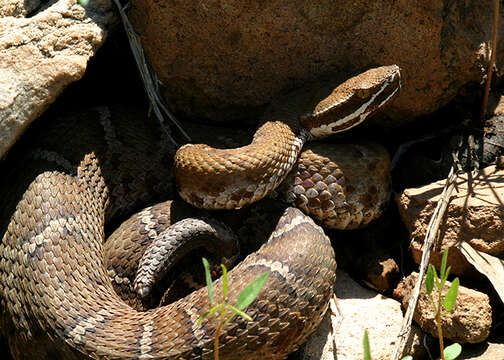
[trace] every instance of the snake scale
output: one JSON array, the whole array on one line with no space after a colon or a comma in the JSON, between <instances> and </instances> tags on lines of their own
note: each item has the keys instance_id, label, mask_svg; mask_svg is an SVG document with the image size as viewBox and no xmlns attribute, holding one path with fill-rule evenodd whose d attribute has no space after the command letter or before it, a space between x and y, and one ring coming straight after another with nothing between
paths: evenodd
<instances>
[{"instance_id":1,"label":"snake scale","mask_svg":"<svg viewBox=\"0 0 504 360\"><path fill-rule=\"evenodd\" d=\"M2 189L8 189L0 215L2 242L0 249L0 304L2 312L2 330L16 359L74 359L95 358L120 359L213 359L214 322L205 320L199 327L196 320L210 308L205 287L173 303L143 312L133 309L136 299L120 298L121 286L128 288L137 266L144 248L160 234L168 231L172 223L185 217L189 206L170 201L147 208L127 221L137 224L136 230L122 226L104 243L105 227L109 220L121 215L131 191L149 202L145 186L169 195L171 186L141 185L156 180L154 176L137 177L130 165L142 156L170 164L154 145L128 124L119 132L110 127L111 117L101 116L100 121L107 144L118 151L110 152L100 144L91 145L82 139L81 149L74 143L62 157L51 150L34 151L38 161L58 164L52 171L39 171L45 167L36 167L28 177L24 162L17 170L23 180L15 182L14 171L2 183ZM227 326L220 338L220 359L283 359L298 347L317 326L326 310L335 280L336 263L329 239L313 220L298 209L287 207L267 242L229 272L228 301L233 304L241 289L265 270L272 271L268 283L246 312L254 319L250 322L237 317ZM285 100L290 106L274 105L265 115L263 123L249 148L224 154L206 147L203 154L219 153L232 168L240 168L234 183L228 181L229 170L181 176L182 150L195 151L190 145L180 149L175 159L175 175L179 192L183 198L205 209L210 201L225 208L236 208L265 196L286 178L305 140L315 135L327 135L325 128L337 130L356 124L389 100L399 89L399 69L392 65L358 77L354 80L367 86L348 89L350 82L322 100L309 100L300 107L297 101ZM336 194L355 185L346 179L347 174L329 161L320 160L321 167L313 169L307 159L315 155L307 155L299 160L286 197L308 212L314 210L315 215L328 206L333 215L318 220L326 224L346 222L345 227L357 227L369 221L366 209L356 209L358 221L348 220L349 205L328 195L333 189ZM357 200L361 207L377 201L378 187ZM233 160L235 155L248 160L257 155L258 171ZM63 139L64 125L54 127L44 138ZM150 175L157 171L158 161L143 163L142 171ZM220 279L214 283L216 302L222 298ZM356 148L357 157L365 157L369 148ZM381 173L373 160L366 169ZM243 180L259 180L257 190ZM131 139L131 150L117 150ZM111 170L122 166L121 180ZM183 187L186 182L193 192L186 196ZM231 193L229 200L222 200L221 191ZM159 177L170 180L172 175L168 170ZM204 188L194 192L194 183L201 183ZM321 119L332 111L335 120ZM340 112L358 115L350 118L337 114ZM301 113L307 106L313 108L310 114ZM216 196L209 201L205 189ZM206 183L207 177L215 183L215 188ZM318 176L330 181L323 186ZM222 178L213 175L220 172L228 174ZM100 127L99 122L92 122L89 127ZM126 210L136 206L126 204ZM271 134L276 136L271 144Z\"/></svg>"}]
</instances>

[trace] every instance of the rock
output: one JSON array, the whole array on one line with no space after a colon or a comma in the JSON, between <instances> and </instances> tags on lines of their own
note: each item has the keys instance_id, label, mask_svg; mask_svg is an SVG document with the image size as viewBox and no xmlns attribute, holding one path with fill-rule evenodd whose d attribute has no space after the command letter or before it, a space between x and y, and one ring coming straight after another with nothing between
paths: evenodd
<instances>
[{"instance_id":1,"label":"rock","mask_svg":"<svg viewBox=\"0 0 504 360\"><path fill-rule=\"evenodd\" d=\"M0 5L0 14L5 17L0 18L0 158L2 158L30 123L42 113L70 83L80 79L86 70L87 63L104 41L106 36L106 27L114 20L110 0L92 1L85 9L73 0L59 0L44 10L35 14L31 13L36 7L34 1L20 1L10 0ZM14 17L28 14L32 17Z\"/></svg>"},{"instance_id":2,"label":"rock","mask_svg":"<svg viewBox=\"0 0 504 360\"><path fill-rule=\"evenodd\" d=\"M501 338L496 341L490 341L470 346L464 346L462 352L462 353L458 359L461 360L491 360L504 359L504 338L502 335Z\"/></svg>"},{"instance_id":3,"label":"rock","mask_svg":"<svg viewBox=\"0 0 504 360\"><path fill-rule=\"evenodd\" d=\"M461 286L459 286L458 295L453 312L442 317L442 325L443 337L461 343L475 343L482 342L488 337L492 323L492 312L489 297L484 293ZM431 301L426 292L424 282L423 283L414 316L414 319L425 332L430 333L433 337L438 337L437 328L435 321L435 313ZM403 307L407 308L409 298L418 277L418 273L412 273L401 282L393 293L395 297L402 300ZM447 281L443 293L444 296L452 283ZM433 293L436 300L437 294L434 289Z\"/></svg>"},{"instance_id":4,"label":"rock","mask_svg":"<svg viewBox=\"0 0 504 360\"><path fill-rule=\"evenodd\" d=\"M3 3L0 8L0 17L12 16L17 17L26 16L34 10L40 6L40 0L3 0Z\"/></svg>"},{"instance_id":5,"label":"rock","mask_svg":"<svg viewBox=\"0 0 504 360\"><path fill-rule=\"evenodd\" d=\"M336 260L339 266L350 274L353 278L386 296L391 296L394 289L402 278L402 273L395 259L401 250L403 240L407 235L407 230L397 226L400 219L395 207L389 206L384 212L382 216L372 222L365 228L349 231L326 230L328 235L331 239L336 252ZM392 232L395 236L389 236Z\"/></svg>"},{"instance_id":6,"label":"rock","mask_svg":"<svg viewBox=\"0 0 504 360\"><path fill-rule=\"evenodd\" d=\"M150 0L133 0L130 14L131 20L141 37L146 53L164 86L164 95L178 109L192 115L201 115L217 120L255 116L259 108L280 92L320 79L340 80L356 72L379 65L399 64L403 71L403 90L387 114L393 118L393 126L406 122L417 116L432 112L452 99L463 85L471 81L480 81L487 51L484 41L491 38L493 9L489 0L474 3L429 1L419 2L389 0L377 2L363 0L347 2L337 1L272 0L260 2L245 2L236 0L170 3L168 7L162 2ZM504 49L499 49L498 59Z\"/></svg>"},{"instance_id":7,"label":"rock","mask_svg":"<svg viewBox=\"0 0 504 360\"><path fill-rule=\"evenodd\" d=\"M310 337L300 356L302 360L355 360L363 358L362 342L365 328L368 332L373 360L390 360L395 347L402 320L402 314L399 302L362 287L352 280L344 271L338 270L335 291L338 298L338 307L341 311L343 318L334 316L328 311L318 330ZM420 332L417 327L413 339L413 353L415 358L421 358L422 346L420 346L419 337ZM338 310L331 303L331 309L337 314Z\"/></svg>"},{"instance_id":8,"label":"rock","mask_svg":"<svg viewBox=\"0 0 504 360\"><path fill-rule=\"evenodd\" d=\"M362 235L364 231L354 231L350 234L346 231L342 231L335 234L335 232L330 232L330 237L334 241L335 245L337 263L343 267L354 276L366 283L366 285L383 294L390 295L401 278L399 267L393 257L390 248L394 245L389 243L379 244L380 235L377 241L368 240ZM376 230L376 225L371 227Z\"/></svg>"},{"instance_id":9,"label":"rock","mask_svg":"<svg viewBox=\"0 0 504 360\"><path fill-rule=\"evenodd\" d=\"M374 289L383 293L389 291L394 282L397 278L399 273L399 268L397 264L393 258L390 257L382 260L369 262L367 267L365 269L367 273L367 281L371 284Z\"/></svg>"},{"instance_id":10,"label":"rock","mask_svg":"<svg viewBox=\"0 0 504 360\"><path fill-rule=\"evenodd\" d=\"M472 275L474 269L455 246L456 242L467 241L475 249L496 256L504 253L504 239L502 235L504 231L504 209L502 205L504 198L504 170L497 169L494 165L483 169L468 185L466 173L459 175L457 179L457 185L447 209L446 220L441 223L439 231L439 239L442 239L442 245L433 250L430 261L439 269L442 253L446 247L450 248L448 259L448 265L452 266L451 273ZM446 180L441 180L419 188L406 189L396 200L401 217L410 233L412 255L416 262L420 263L423 240L431 217L444 186Z\"/></svg>"}]
</instances>

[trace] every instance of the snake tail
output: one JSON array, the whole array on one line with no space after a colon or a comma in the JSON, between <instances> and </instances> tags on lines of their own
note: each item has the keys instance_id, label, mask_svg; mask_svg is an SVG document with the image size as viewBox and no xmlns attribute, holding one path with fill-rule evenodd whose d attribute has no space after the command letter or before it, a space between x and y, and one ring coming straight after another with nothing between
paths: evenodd
<instances>
[{"instance_id":1,"label":"snake tail","mask_svg":"<svg viewBox=\"0 0 504 360\"><path fill-rule=\"evenodd\" d=\"M200 218L188 218L175 223L164 231L152 242L147 247L139 262L137 273L134 282L133 286L140 296L144 297L148 296L153 285L158 281L181 259L191 251L197 248L204 248L213 254L222 257L221 263L233 263L239 255L239 243L237 238L233 231L224 224L211 218L202 217Z\"/></svg>"}]
</instances>

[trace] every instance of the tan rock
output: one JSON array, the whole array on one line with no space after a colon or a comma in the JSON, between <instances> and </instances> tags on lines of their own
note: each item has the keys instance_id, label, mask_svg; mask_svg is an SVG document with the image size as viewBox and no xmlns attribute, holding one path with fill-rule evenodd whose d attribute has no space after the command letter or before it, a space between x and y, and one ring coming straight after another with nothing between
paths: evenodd
<instances>
[{"instance_id":1,"label":"tan rock","mask_svg":"<svg viewBox=\"0 0 504 360\"><path fill-rule=\"evenodd\" d=\"M397 264L393 258L389 258L384 260L376 262L370 262L367 268L367 281L371 284L373 288L381 292L391 291L391 286L393 281L396 280L397 276L399 273L399 268Z\"/></svg>"},{"instance_id":2,"label":"tan rock","mask_svg":"<svg viewBox=\"0 0 504 360\"><path fill-rule=\"evenodd\" d=\"M164 94L178 108L187 113L201 115L218 120L253 116L254 112L243 112L262 106L280 92L321 78L339 80L353 72L379 65L398 64L403 70L404 88L389 112L396 124L433 111L453 98L464 83L481 79L482 68L479 64L487 52L483 42L491 38L493 9L491 0L478 1L467 5L456 3L445 4L436 0L418 2L389 0L376 2L365 1L338 1L272 0L256 2L234 0L172 3L168 7L162 2L150 0L133 0L130 15L137 31L141 34L145 50L165 87Z\"/></svg>"},{"instance_id":3,"label":"tan rock","mask_svg":"<svg viewBox=\"0 0 504 360\"><path fill-rule=\"evenodd\" d=\"M461 274L473 272L473 268L454 245L461 241L466 241L476 249L497 256L504 253L504 209L502 205L504 201L504 170L499 170L493 165L481 171L479 175L467 183L467 175L461 174L457 179L457 185L447 209L446 220L442 222L439 231L439 237L443 243L433 251L430 261L439 269L442 252L445 248L450 247L448 265L452 266L452 273ZM420 264L423 240L431 217L444 186L445 179L419 188L406 189L396 200L402 220L410 232L412 254L415 261Z\"/></svg>"},{"instance_id":4,"label":"tan rock","mask_svg":"<svg viewBox=\"0 0 504 360\"><path fill-rule=\"evenodd\" d=\"M56 98L68 84L81 78L86 70L87 62L95 53L105 39L106 32L105 27L113 20L110 0L92 1L86 9L76 3L76 0L60 0L41 12L29 18L8 16L4 15L25 15L32 1L22 1L26 6L22 8L22 2L10 0L0 6L0 14L4 16L0 18L0 158L2 158L28 125L42 113Z\"/></svg>"},{"instance_id":5,"label":"tan rock","mask_svg":"<svg viewBox=\"0 0 504 360\"><path fill-rule=\"evenodd\" d=\"M40 0L3 0L0 9L0 17L12 16L17 17L26 16L38 7L40 6Z\"/></svg>"},{"instance_id":6,"label":"tan rock","mask_svg":"<svg viewBox=\"0 0 504 360\"><path fill-rule=\"evenodd\" d=\"M363 356L362 343L365 328L368 332L373 360L389 360L395 347L402 320L402 313L399 302L362 287L350 278L344 271L338 270L335 291L338 298L338 307L341 312L342 318L334 315L329 310L316 332L311 336L303 350L300 358L304 360L361 360ZM418 346L420 330L414 327L413 346L412 354L416 354L413 358L421 358L422 346ZM338 313L337 309L332 302L331 307L334 313Z\"/></svg>"},{"instance_id":7,"label":"tan rock","mask_svg":"<svg viewBox=\"0 0 504 360\"><path fill-rule=\"evenodd\" d=\"M442 325L443 337L447 338L460 343L476 343L484 341L488 337L492 321L492 311L489 301L489 297L485 294L478 291L467 288L463 286L459 286L459 291L453 312L452 313L442 317ZM414 320L425 332L430 333L433 337L438 337L437 328L435 321L435 312L432 304L426 292L424 283L423 283L414 316ZM402 299L402 304L406 309L410 295L418 277L418 273L412 273L399 284L394 293L395 297ZM443 294L444 296L451 284L447 281ZM433 292L435 300L438 297L435 289Z\"/></svg>"},{"instance_id":8,"label":"tan rock","mask_svg":"<svg viewBox=\"0 0 504 360\"><path fill-rule=\"evenodd\" d=\"M504 339L501 335L501 338L496 341L490 341L468 347L469 346L464 346L461 355L458 359L461 360L497 360L504 359Z\"/></svg>"}]
</instances>

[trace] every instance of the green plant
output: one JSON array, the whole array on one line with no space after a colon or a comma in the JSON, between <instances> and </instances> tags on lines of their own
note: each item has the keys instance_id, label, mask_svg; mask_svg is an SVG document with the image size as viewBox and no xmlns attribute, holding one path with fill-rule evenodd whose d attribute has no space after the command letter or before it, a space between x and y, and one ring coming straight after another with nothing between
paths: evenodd
<instances>
[{"instance_id":1,"label":"green plant","mask_svg":"<svg viewBox=\"0 0 504 360\"><path fill-rule=\"evenodd\" d=\"M462 349L460 344L456 343L444 348L441 321L441 317L447 315L453 310L458 293L459 281L458 277L454 279L450 287L443 300L442 293L446 281L449 275L451 267L446 268L448 253L448 248L446 248L443 254L439 277L438 276L435 267L431 264L429 264L425 282L426 290L436 313L435 318L437 326L441 357L442 360L455 360L460 354ZM438 291L437 302L432 295L435 284ZM445 312L442 311L444 307Z\"/></svg>"},{"instance_id":2,"label":"green plant","mask_svg":"<svg viewBox=\"0 0 504 360\"><path fill-rule=\"evenodd\" d=\"M364 360L372 360L371 356L368 332L366 328L364 332L363 344L364 356ZM413 359L412 356L408 355L404 357L400 360L411 360Z\"/></svg>"},{"instance_id":3,"label":"green plant","mask_svg":"<svg viewBox=\"0 0 504 360\"><path fill-rule=\"evenodd\" d=\"M207 286L211 309L200 317L197 324L199 325L205 318L214 313L216 324L216 329L214 345L214 359L219 360L219 354L218 350L219 344L219 338L221 330L237 315L242 317L249 321L253 319L243 311L254 301L265 284L269 276L270 272L265 272L260 275L252 282L245 287L240 293L235 307L227 303L227 268L221 264L222 270L222 303L219 304L212 307L214 295L209 263L206 258L202 259L205 271L206 284ZM228 317L228 311L230 311L234 314ZM216 313L220 310L220 314Z\"/></svg>"}]
</instances>

